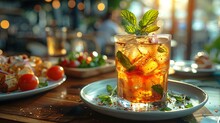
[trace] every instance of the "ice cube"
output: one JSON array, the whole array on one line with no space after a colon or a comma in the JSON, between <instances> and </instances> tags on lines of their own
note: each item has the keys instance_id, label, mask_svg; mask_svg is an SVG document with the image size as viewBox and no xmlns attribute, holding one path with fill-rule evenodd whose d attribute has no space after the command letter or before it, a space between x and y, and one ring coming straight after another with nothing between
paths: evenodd
<instances>
[{"instance_id":1,"label":"ice cube","mask_svg":"<svg viewBox=\"0 0 220 123\"><path fill-rule=\"evenodd\" d=\"M126 55L132 63L141 57L141 54L139 50L138 51L138 46L135 44L126 44L125 48L124 49L124 55Z\"/></svg>"},{"instance_id":2,"label":"ice cube","mask_svg":"<svg viewBox=\"0 0 220 123\"><path fill-rule=\"evenodd\" d=\"M144 75L147 75L154 71L156 68L157 70L158 64L158 63L152 59L149 59L149 60L145 62L145 63L141 68L144 73Z\"/></svg>"},{"instance_id":3,"label":"ice cube","mask_svg":"<svg viewBox=\"0 0 220 123\"><path fill-rule=\"evenodd\" d=\"M133 90L136 90L142 87L143 83L143 77L139 75L131 75L133 76L128 79L130 80L132 84Z\"/></svg>"},{"instance_id":4,"label":"ice cube","mask_svg":"<svg viewBox=\"0 0 220 123\"><path fill-rule=\"evenodd\" d=\"M140 52L142 54L147 55L145 54L149 55L152 54L157 51L156 45L157 46L156 44L146 44L148 45L144 44L142 45L138 45L138 49Z\"/></svg>"}]
</instances>

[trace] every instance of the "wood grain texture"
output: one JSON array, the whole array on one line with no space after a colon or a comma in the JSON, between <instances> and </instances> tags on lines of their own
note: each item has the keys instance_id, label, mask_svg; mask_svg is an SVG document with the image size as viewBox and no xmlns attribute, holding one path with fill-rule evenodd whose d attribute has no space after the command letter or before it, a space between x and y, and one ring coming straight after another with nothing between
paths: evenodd
<instances>
[{"instance_id":1,"label":"wood grain texture","mask_svg":"<svg viewBox=\"0 0 220 123\"><path fill-rule=\"evenodd\" d=\"M38 94L30 97L26 97L21 99L12 100L0 102L0 122L10 122L8 123L17 122L38 122L43 123L58 122L62 123L66 122L95 123L99 122L112 123L112 122L117 123L125 122L132 123L138 121L126 120L112 117L101 114L96 112L92 110L83 103L80 98L79 94L81 89L86 85L95 81L116 77L116 72L112 72L104 74L88 78L83 79L70 77L68 75L66 82L56 88L49 91ZM204 107L197 111L192 115L189 116L191 120L197 120L197 121L201 120L202 114L207 114L211 115L211 113ZM162 123L166 122L173 123L178 122L184 120L189 120L187 116L186 118L181 118L162 121L155 121L155 123ZM144 122L143 120L139 122Z\"/></svg>"}]
</instances>

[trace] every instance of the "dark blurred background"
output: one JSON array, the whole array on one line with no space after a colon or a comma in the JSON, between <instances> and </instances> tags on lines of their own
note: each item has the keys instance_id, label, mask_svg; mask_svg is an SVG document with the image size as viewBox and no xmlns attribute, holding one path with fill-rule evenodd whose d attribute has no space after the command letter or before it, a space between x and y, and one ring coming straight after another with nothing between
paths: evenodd
<instances>
[{"instance_id":1,"label":"dark blurred background","mask_svg":"<svg viewBox=\"0 0 220 123\"><path fill-rule=\"evenodd\" d=\"M96 39L98 26L102 22L102 18L107 15L109 10L120 9L128 9L134 13L137 17L141 17L148 9L158 9L160 14L157 24L161 27L157 33L171 33L173 38L172 45L172 59L177 60L188 59L192 59L197 52L204 50L204 46L210 43L220 35L220 0L0 0L0 49L9 54L28 53L26 54L43 56L47 55L47 51L45 33L45 26L64 26L68 28L70 34L77 35L89 35ZM114 45L112 41L108 41L106 45L105 53L110 55L114 52L112 48ZM86 49L98 48L92 45L90 45L91 41L87 41ZM76 40L76 38L67 39L69 44L71 44L71 40ZM91 43L98 43L95 40ZM81 36L76 36L79 40ZM73 44L81 46L76 43Z\"/></svg>"}]
</instances>

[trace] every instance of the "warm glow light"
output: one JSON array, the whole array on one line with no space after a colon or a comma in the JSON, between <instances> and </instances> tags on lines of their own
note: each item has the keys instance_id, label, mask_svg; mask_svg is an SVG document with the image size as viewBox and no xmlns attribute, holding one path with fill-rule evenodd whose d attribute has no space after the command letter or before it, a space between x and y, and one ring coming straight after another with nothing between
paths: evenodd
<instances>
[{"instance_id":1,"label":"warm glow light","mask_svg":"<svg viewBox=\"0 0 220 123\"><path fill-rule=\"evenodd\" d=\"M78 38L82 37L82 32L77 32L77 34L76 34Z\"/></svg>"},{"instance_id":2,"label":"warm glow light","mask_svg":"<svg viewBox=\"0 0 220 123\"><path fill-rule=\"evenodd\" d=\"M74 8L76 4L77 3L73 0L69 0L68 3L68 7L70 8Z\"/></svg>"},{"instance_id":3,"label":"warm glow light","mask_svg":"<svg viewBox=\"0 0 220 123\"><path fill-rule=\"evenodd\" d=\"M169 0L165 0L167 1L161 0L159 2L161 6L165 6L169 9L170 9L172 4L170 3L173 1Z\"/></svg>"},{"instance_id":4,"label":"warm glow light","mask_svg":"<svg viewBox=\"0 0 220 123\"><path fill-rule=\"evenodd\" d=\"M4 29L8 29L10 25L8 20L2 20L0 24L0 26Z\"/></svg>"},{"instance_id":5,"label":"warm glow light","mask_svg":"<svg viewBox=\"0 0 220 123\"><path fill-rule=\"evenodd\" d=\"M53 0L45 0L45 2L51 2Z\"/></svg>"},{"instance_id":6,"label":"warm glow light","mask_svg":"<svg viewBox=\"0 0 220 123\"><path fill-rule=\"evenodd\" d=\"M84 3L80 2L80 4L79 2L77 6L79 10L83 10L84 8Z\"/></svg>"},{"instance_id":7,"label":"warm glow light","mask_svg":"<svg viewBox=\"0 0 220 123\"><path fill-rule=\"evenodd\" d=\"M97 9L100 11L103 11L105 8L105 4L104 3L100 3L97 5Z\"/></svg>"},{"instance_id":8,"label":"warm glow light","mask_svg":"<svg viewBox=\"0 0 220 123\"><path fill-rule=\"evenodd\" d=\"M98 56L98 52L94 51L92 53L94 57L97 57Z\"/></svg>"},{"instance_id":9,"label":"warm glow light","mask_svg":"<svg viewBox=\"0 0 220 123\"><path fill-rule=\"evenodd\" d=\"M56 9L60 8L60 1L58 0L54 0L52 3L53 8Z\"/></svg>"}]
</instances>

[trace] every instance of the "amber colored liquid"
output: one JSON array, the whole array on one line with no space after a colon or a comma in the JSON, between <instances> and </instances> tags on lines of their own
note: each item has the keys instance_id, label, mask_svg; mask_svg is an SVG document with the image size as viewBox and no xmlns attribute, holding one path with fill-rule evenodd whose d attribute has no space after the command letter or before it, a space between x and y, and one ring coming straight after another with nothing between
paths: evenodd
<instances>
[{"instance_id":1,"label":"amber colored liquid","mask_svg":"<svg viewBox=\"0 0 220 123\"><path fill-rule=\"evenodd\" d=\"M133 65L135 65L135 69L130 71L126 70L118 60L116 57L116 67L118 75L118 81L117 88L118 88L117 92L119 97L129 101L133 103L144 103L160 101L165 95L167 91L168 71L169 67L170 55L170 46L169 42L165 43L153 44L142 44L136 43L132 44L131 42L124 42L126 43L116 42L116 52L120 51L130 60ZM162 95L156 92L152 88L153 85L157 85L158 83L163 89L163 93ZM158 47L163 47L164 50L165 48L165 52L160 52L158 51Z\"/></svg>"},{"instance_id":2,"label":"amber colored liquid","mask_svg":"<svg viewBox=\"0 0 220 123\"><path fill-rule=\"evenodd\" d=\"M66 54L65 43L62 38L57 38L50 36L48 36L47 39L48 54L50 56L61 56Z\"/></svg>"}]
</instances>

